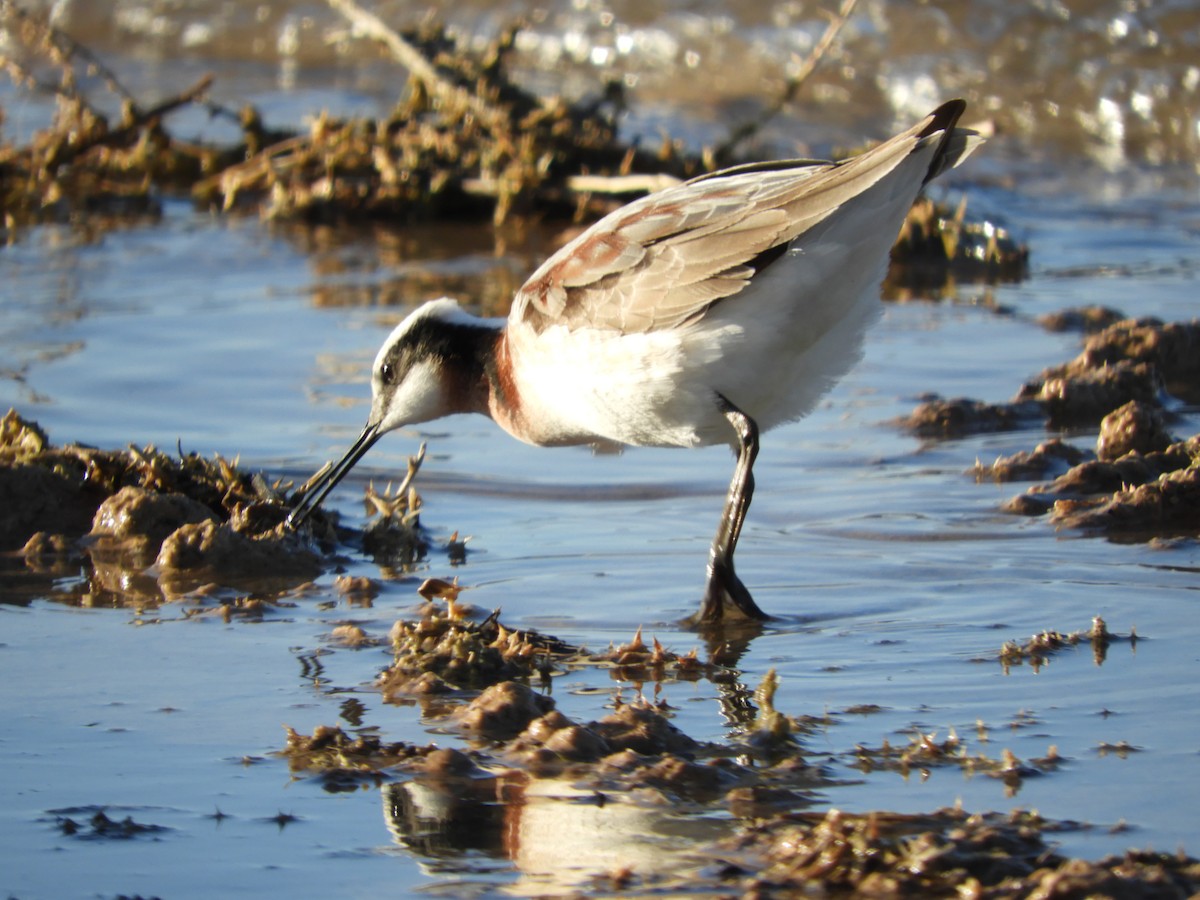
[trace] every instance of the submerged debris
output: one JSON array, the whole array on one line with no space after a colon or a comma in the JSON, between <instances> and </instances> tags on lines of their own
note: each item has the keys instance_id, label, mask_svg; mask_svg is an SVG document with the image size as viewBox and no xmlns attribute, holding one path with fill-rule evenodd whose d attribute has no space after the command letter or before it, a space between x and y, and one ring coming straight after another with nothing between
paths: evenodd
<instances>
[{"instance_id":1,"label":"submerged debris","mask_svg":"<svg viewBox=\"0 0 1200 900\"><path fill-rule=\"evenodd\" d=\"M1023 643L1011 641L1005 643L999 653L999 660L1007 673L1010 666L1028 663L1036 672L1046 663L1053 653L1087 642L1092 646L1094 660L1098 666L1105 661L1109 646L1115 642L1129 643L1133 647L1139 639L1135 631L1126 636L1110 632L1104 619L1097 615L1088 630L1066 633L1050 630L1040 632Z\"/></svg>"},{"instance_id":2,"label":"submerged debris","mask_svg":"<svg viewBox=\"0 0 1200 900\"><path fill-rule=\"evenodd\" d=\"M82 840L117 840L122 841L149 835L158 835L171 830L165 826L136 822L130 814L123 819L114 819L106 815L105 808L86 807L57 811L56 826L63 835ZM86 815L89 811L91 815L79 821L71 816Z\"/></svg>"},{"instance_id":3,"label":"submerged debris","mask_svg":"<svg viewBox=\"0 0 1200 900\"><path fill-rule=\"evenodd\" d=\"M936 733L925 733L918 730L911 737L907 746L895 747L886 739L877 749L860 745L856 748L857 768L866 773L879 770L894 771L907 778L913 772L919 772L922 778L927 777L930 769L952 766L960 768L966 775L981 774L1003 780L1008 796L1013 796L1019 791L1024 779L1055 770L1062 760L1054 746L1050 747L1046 757L1025 764L1006 748L998 759L982 753L969 754L966 743L952 730L944 740L938 741Z\"/></svg>"}]
</instances>

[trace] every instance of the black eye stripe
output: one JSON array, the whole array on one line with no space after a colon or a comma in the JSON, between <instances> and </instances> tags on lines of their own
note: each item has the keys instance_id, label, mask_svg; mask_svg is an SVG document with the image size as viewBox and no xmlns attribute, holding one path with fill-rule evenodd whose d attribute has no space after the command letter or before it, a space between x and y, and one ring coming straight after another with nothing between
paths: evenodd
<instances>
[{"instance_id":1,"label":"black eye stripe","mask_svg":"<svg viewBox=\"0 0 1200 900\"><path fill-rule=\"evenodd\" d=\"M401 383L415 365L426 360L440 366L451 360L462 360L472 352L475 342L471 338L472 330L436 319L426 319L415 322L389 349L383 362L379 365L378 376L383 386L393 387Z\"/></svg>"}]
</instances>

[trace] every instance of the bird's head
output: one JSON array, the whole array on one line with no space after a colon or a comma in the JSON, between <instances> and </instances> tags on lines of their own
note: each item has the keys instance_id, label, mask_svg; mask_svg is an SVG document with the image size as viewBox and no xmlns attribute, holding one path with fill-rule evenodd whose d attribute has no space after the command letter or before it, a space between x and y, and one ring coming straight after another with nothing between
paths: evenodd
<instances>
[{"instance_id":1,"label":"bird's head","mask_svg":"<svg viewBox=\"0 0 1200 900\"><path fill-rule=\"evenodd\" d=\"M455 301L445 298L425 303L405 318L390 334L378 352L371 369L372 403L366 426L342 460L313 479L287 519L292 527L298 526L385 433L404 426L426 422L449 414L479 409L486 400L483 371L484 359L495 337L496 323L469 315Z\"/></svg>"},{"instance_id":2,"label":"bird's head","mask_svg":"<svg viewBox=\"0 0 1200 900\"><path fill-rule=\"evenodd\" d=\"M472 381L478 378L477 365L471 365L475 348L471 336L481 321L464 312L455 300L443 298L425 303L410 314L392 331L379 350L371 369L372 406L368 421L381 434L407 425L423 423L464 409L464 392L469 392Z\"/></svg>"}]
</instances>

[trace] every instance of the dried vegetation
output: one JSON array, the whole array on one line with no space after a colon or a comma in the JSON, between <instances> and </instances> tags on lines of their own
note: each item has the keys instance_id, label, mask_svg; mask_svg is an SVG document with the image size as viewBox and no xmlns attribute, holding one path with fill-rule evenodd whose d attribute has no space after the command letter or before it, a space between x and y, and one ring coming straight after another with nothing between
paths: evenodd
<instances>
[{"instance_id":1,"label":"dried vegetation","mask_svg":"<svg viewBox=\"0 0 1200 900\"><path fill-rule=\"evenodd\" d=\"M504 221L514 216L590 220L639 194L739 161L738 148L793 97L853 11L854 0L846 0L801 70L759 120L740 125L722 145L693 153L665 135L658 147L620 140L617 122L630 100L616 82L598 86L595 96L572 102L558 96L535 96L513 79L509 59L521 23L515 23L481 51L469 51L441 25L431 21L399 31L349 0L327 1L409 73L408 85L385 117L340 119L321 112L304 131L270 131L251 104L235 111L206 100L214 76L206 76L180 94L152 104L140 101L88 50L45 18L8 0L0 5L0 25L12 38L0 62L18 85L56 97L55 121L22 147L0 142L0 209L8 238L37 221L154 214L160 195L189 195L202 208L256 213L270 219L322 222ZM996 280L1023 277L1026 252L992 224L967 222L963 205L952 211L923 202L917 206L896 251L896 258L913 266L911 273L896 276L901 287L944 283L947 277ZM232 146L204 146L172 134L166 119L172 112L195 104L238 123L243 137ZM108 116L80 86L96 74L121 112Z\"/></svg>"}]
</instances>

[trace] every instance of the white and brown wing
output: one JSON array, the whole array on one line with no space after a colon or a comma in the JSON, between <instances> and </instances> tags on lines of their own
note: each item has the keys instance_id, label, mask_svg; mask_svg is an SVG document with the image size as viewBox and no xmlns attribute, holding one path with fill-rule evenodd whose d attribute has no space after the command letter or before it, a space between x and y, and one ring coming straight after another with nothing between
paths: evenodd
<instances>
[{"instance_id":1,"label":"white and brown wing","mask_svg":"<svg viewBox=\"0 0 1200 900\"><path fill-rule=\"evenodd\" d=\"M758 270L780 256L790 242L835 212L841 204L869 189L915 150L937 144L926 180L957 164L977 144L972 132L953 128L965 105L953 100L907 131L861 155L836 164L805 160L758 164L723 170L637 200L601 220L550 257L517 292L509 319L514 326L541 331L553 325L641 333L676 327L703 314L712 304L741 291Z\"/></svg>"}]
</instances>

